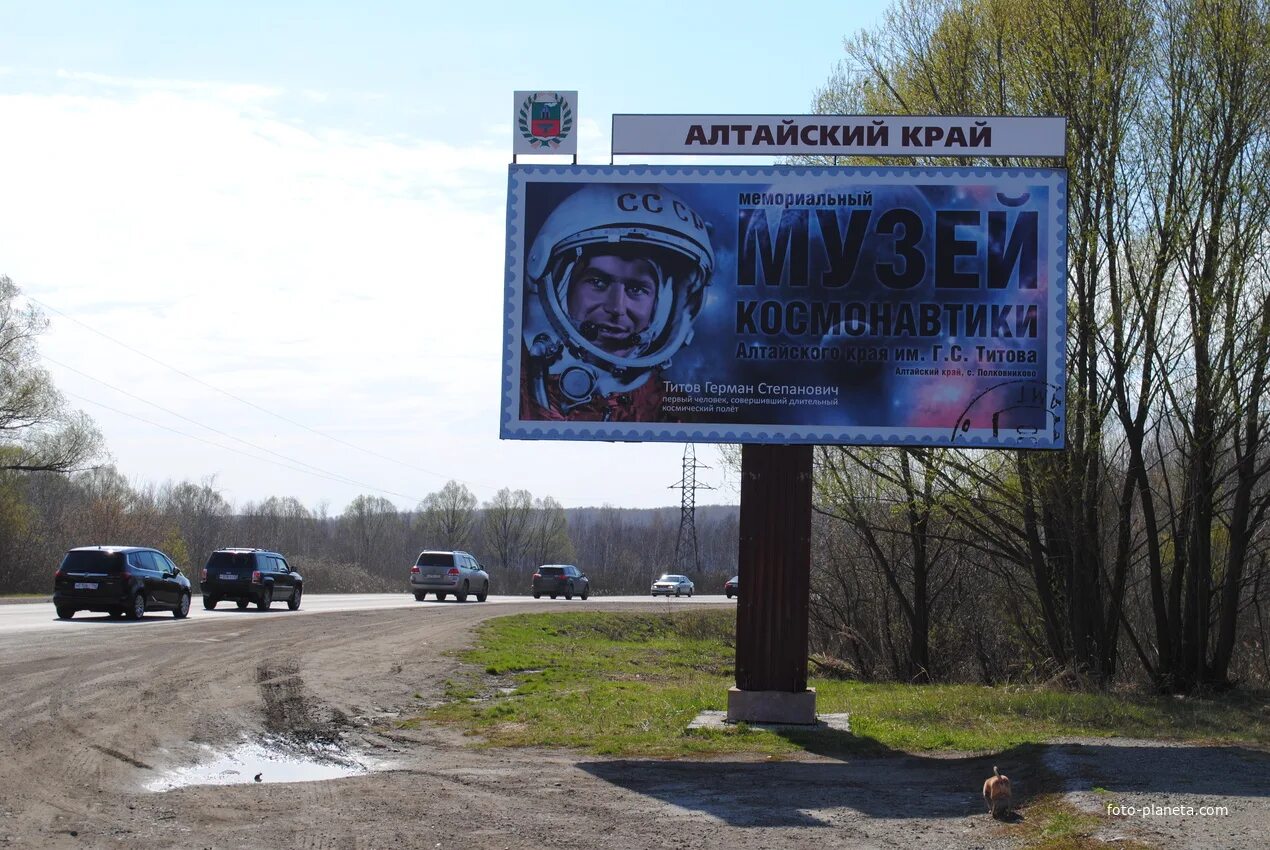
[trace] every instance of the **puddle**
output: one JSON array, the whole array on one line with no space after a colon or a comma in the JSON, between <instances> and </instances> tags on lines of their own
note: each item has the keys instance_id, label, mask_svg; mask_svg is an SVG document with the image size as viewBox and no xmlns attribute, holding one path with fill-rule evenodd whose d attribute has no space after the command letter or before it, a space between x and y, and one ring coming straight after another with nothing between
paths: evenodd
<instances>
[{"instance_id":1,"label":"puddle","mask_svg":"<svg viewBox=\"0 0 1270 850\"><path fill-rule=\"evenodd\" d=\"M302 748L281 741L245 741L228 751L218 751L209 746L203 745L199 763L170 770L143 786L146 790L162 792L193 785L220 785L320 781L364 774L372 769L371 764L352 757L337 747L326 745L314 745Z\"/></svg>"}]
</instances>

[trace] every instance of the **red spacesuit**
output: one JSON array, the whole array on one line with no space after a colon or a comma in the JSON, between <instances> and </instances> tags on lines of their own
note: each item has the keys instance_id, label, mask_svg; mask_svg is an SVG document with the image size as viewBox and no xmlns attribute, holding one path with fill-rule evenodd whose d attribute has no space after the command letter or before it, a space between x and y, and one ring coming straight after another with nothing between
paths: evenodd
<instances>
[{"instance_id":1,"label":"red spacesuit","mask_svg":"<svg viewBox=\"0 0 1270 850\"><path fill-rule=\"evenodd\" d=\"M549 406L545 408L538 403L529 387L522 382L520 397L520 419L525 420L644 422L674 422L676 418L665 414L661 409L665 388L658 374L654 373L647 382L637 388L604 396L596 395L586 402L568 409L569 401L560 389L558 380L548 376L546 383Z\"/></svg>"}]
</instances>

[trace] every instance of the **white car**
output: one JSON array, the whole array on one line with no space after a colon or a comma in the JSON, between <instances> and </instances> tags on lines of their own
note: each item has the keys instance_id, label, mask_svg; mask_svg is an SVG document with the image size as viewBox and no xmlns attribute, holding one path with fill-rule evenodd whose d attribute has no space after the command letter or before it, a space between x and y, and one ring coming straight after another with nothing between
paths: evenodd
<instances>
[{"instance_id":1,"label":"white car","mask_svg":"<svg viewBox=\"0 0 1270 850\"><path fill-rule=\"evenodd\" d=\"M686 595L691 597L694 590L693 582L687 576L672 574L664 574L651 585L651 593L654 597L658 595L677 596Z\"/></svg>"}]
</instances>

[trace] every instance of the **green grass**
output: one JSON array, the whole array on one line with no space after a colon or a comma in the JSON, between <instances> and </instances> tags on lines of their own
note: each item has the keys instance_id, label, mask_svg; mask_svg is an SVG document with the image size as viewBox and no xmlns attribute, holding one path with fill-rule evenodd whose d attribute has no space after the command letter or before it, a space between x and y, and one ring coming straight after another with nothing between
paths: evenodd
<instances>
[{"instance_id":1,"label":"green grass","mask_svg":"<svg viewBox=\"0 0 1270 850\"><path fill-rule=\"evenodd\" d=\"M1037 688L883 684L816 679L818 714L851 713L852 733L775 733L740 725L724 729L687 731L686 727L701 710L726 710L727 689L734 684L733 611L634 614L597 612L508 616L488 621L480 628L475 648L462 654L463 672L448 683L446 703L426 712L421 719L457 725L489 746L577 747L598 754L661 756L743 752L778 757L805 751L881 750L993 752L1067 736L1121 736L1229 743L1270 744L1270 716L1263 712L1265 695L1242 693L1207 699L1100 693L1070 693Z\"/></svg>"},{"instance_id":2,"label":"green grass","mask_svg":"<svg viewBox=\"0 0 1270 850\"><path fill-rule=\"evenodd\" d=\"M1107 845L1093 838L1093 834L1103 823L1103 819L1095 815L1079 812L1070 805L1055 797L1046 797L1034 801L1028 806L1027 819L1023 822L1024 842L1026 847L1038 850L1079 850Z\"/></svg>"},{"instance_id":3,"label":"green grass","mask_svg":"<svg viewBox=\"0 0 1270 850\"><path fill-rule=\"evenodd\" d=\"M851 682L811 683L818 688L818 711L851 711L853 731L898 749L985 751L1068 736L1106 737L1117 736L1209 742L1270 744L1270 717L1264 713L1265 695L1234 693L1211 699L1171 697L1141 694L1073 692L1039 688L954 685L918 686Z\"/></svg>"},{"instance_id":4,"label":"green grass","mask_svg":"<svg viewBox=\"0 0 1270 850\"><path fill-rule=\"evenodd\" d=\"M1073 805L1057 795L1043 795L1028 803L1025 819L1019 824L1023 846L1029 850L1097 850L1101 848L1114 847L1118 850L1150 850L1151 846L1136 839L1119 837L1114 844L1098 839L1096 832L1107 825L1107 817L1077 810Z\"/></svg>"}]
</instances>

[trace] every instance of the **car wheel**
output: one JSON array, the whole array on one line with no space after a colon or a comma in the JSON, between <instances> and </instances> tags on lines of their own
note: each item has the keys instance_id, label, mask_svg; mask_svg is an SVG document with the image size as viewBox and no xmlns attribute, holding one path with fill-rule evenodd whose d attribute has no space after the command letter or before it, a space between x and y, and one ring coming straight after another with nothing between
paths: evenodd
<instances>
[{"instance_id":1,"label":"car wheel","mask_svg":"<svg viewBox=\"0 0 1270 850\"><path fill-rule=\"evenodd\" d=\"M466 602L469 590L468 583L465 581L457 593L455 593L455 600L460 603Z\"/></svg>"},{"instance_id":2,"label":"car wheel","mask_svg":"<svg viewBox=\"0 0 1270 850\"><path fill-rule=\"evenodd\" d=\"M550 594L550 598L553 600L555 600L557 598L557 594Z\"/></svg>"},{"instance_id":3,"label":"car wheel","mask_svg":"<svg viewBox=\"0 0 1270 850\"><path fill-rule=\"evenodd\" d=\"M250 604L249 600L244 599L236 600L236 607L240 610L245 610Z\"/></svg>"},{"instance_id":4,"label":"car wheel","mask_svg":"<svg viewBox=\"0 0 1270 850\"><path fill-rule=\"evenodd\" d=\"M188 617L191 601L191 596L187 593L182 593L178 606L172 612L175 619L183 619Z\"/></svg>"},{"instance_id":5,"label":"car wheel","mask_svg":"<svg viewBox=\"0 0 1270 850\"><path fill-rule=\"evenodd\" d=\"M589 583L583 589L580 595L580 600L584 601L588 599L589 593Z\"/></svg>"},{"instance_id":6,"label":"car wheel","mask_svg":"<svg viewBox=\"0 0 1270 850\"><path fill-rule=\"evenodd\" d=\"M731 599L733 595L731 591L730 590L725 592L725 594L726 598Z\"/></svg>"},{"instance_id":7,"label":"car wheel","mask_svg":"<svg viewBox=\"0 0 1270 850\"><path fill-rule=\"evenodd\" d=\"M443 592L436 592L435 595L437 601L444 601L447 594Z\"/></svg>"},{"instance_id":8,"label":"car wheel","mask_svg":"<svg viewBox=\"0 0 1270 850\"><path fill-rule=\"evenodd\" d=\"M203 605L206 610L214 610L219 601L216 597L203 596Z\"/></svg>"},{"instance_id":9,"label":"car wheel","mask_svg":"<svg viewBox=\"0 0 1270 850\"><path fill-rule=\"evenodd\" d=\"M108 614L111 619L121 619L124 615L123 609L118 608L114 608L109 610Z\"/></svg>"},{"instance_id":10,"label":"car wheel","mask_svg":"<svg viewBox=\"0 0 1270 850\"><path fill-rule=\"evenodd\" d=\"M536 592L534 593L533 594L533 598L536 599L540 599L541 597L541 593Z\"/></svg>"},{"instance_id":11,"label":"car wheel","mask_svg":"<svg viewBox=\"0 0 1270 850\"><path fill-rule=\"evenodd\" d=\"M58 619L71 619L75 613L75 609L62 606L56 606L56 612Z\"/></svg>"},{"instance_id":12,"label":"car wheel","mask_svg":"<svg viewBox=\"0 0 1270 850\"><path fill-rule=\"evenodd\" d=\"M487 601L489 585L487 581L482 589L476 596L476 602L481 603Z\"/></svg>"},{"instance_id":13,"label":"car wheel","mask_svg":"<svg viewBox=\"0 0 1270 850\"><path fill-rule=\"evenodd\" d=\"M675 591L675 596L677 597L681 596L681 591L677 588Z\"/></svg>"},{"instance_id":14,"label":"car wheel","mask_svg":"<svg viewBox=\"0 0 1270 850\"><path fill-rule=\"evenodd\" d=\"M420 602L425 601L426 597L426 593L420 593L416 592L412 595L414 595L415 600Z\"/></svg>"},{"instance_id":15,"label":"car wheel","mask_svg":"<svg viewBox=\"0 0 1270 850\"><path fill-rule=\"evenodd\" d=\"M295 586L292 597L288 600L287 605L289 610L294 611L298 610L300 607L302 595L302 586Z\"/></svg>"},{"instance_id":16,"label":"car wheel","mask_svg":"<svg viewBox=\"0 0 1270 850\"><path fill-rule=\"evenodd\" d=\"M272 602L272 588L268 587L264 591L257 603L258 610L265 611L270 609Z\"/></svg>"},{"instance_id":17,"label":"car wheel","mask_svg":"<svg viewBox=\"0 0 1270 850\"><path fill-rule=\"evenodd\" d=\"M564 596L566 600L572 600L574 593L572 584L565 590Z\"/></svg>"},{"instance_id":18,"label":"car wheel","mask_svg":"<svg viewBox=\"0 0 1270 850\"><path fill-rule=\"evenodd\" d=\"M144 618L146 609L144 593L137 592L132 599L128 615L130 619L139 620Z\"/></svg>"}]
</instances>

